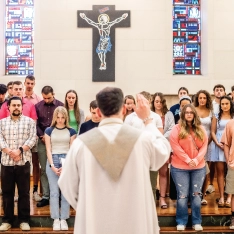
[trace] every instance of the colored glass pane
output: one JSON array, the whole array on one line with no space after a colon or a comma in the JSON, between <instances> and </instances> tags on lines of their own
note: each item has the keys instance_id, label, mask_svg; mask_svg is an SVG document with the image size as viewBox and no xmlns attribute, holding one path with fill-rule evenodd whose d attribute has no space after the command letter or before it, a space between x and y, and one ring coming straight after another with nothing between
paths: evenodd
<instances>
[{"instance_id":1,"label":"colored glass pane","mask_svg":"<svg viewBox=\"0 0 234 234\"><path fill-rule=\"evenodd\" d=\"M174 0L173 3L173 74L190 74L197 75L201 74L200 64L201 56L201 21L200 0Z\"/></svg>"},{"instance_id":2,"label":"colored glass pane","mask_svg":"<svg viewBox=\"0 0 234 234\"><path fill-rule=\"evenodd\" d=\"M34 27L34 0L6 0L6 15L5 38L5 52L6 56L5 63L6 68L5 73L7 75L23 75L34 74Z\"/></svg>"}]
</instances>

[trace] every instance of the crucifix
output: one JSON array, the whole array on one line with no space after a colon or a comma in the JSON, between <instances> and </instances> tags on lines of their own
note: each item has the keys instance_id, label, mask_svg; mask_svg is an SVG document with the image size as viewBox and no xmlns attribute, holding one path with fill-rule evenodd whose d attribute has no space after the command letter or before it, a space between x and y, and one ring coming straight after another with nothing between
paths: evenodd
<instances>
[{"instance_id":1,"label":"crucifix","mask_svg":"<svg viewBox=\"0 0 234 234\"><path fill-rule=\"evenodd\" d=\"M115 81L115 29L118 27L130 27L130 11L116 10L114 5L93 5L93 10L79 10L77 18L78 20L78 27L87 27L92 28L93 32L93 44L92 49L93 53L92 72L92 80L95 82L108 82Z\"/></svg>"}]
</instances>

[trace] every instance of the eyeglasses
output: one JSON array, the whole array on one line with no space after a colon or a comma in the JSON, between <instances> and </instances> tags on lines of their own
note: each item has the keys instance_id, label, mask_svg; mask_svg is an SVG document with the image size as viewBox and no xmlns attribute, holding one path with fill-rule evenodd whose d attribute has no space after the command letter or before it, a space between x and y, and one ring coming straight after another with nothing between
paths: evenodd
<instances>
[{"instance_id":1,"label":"eyeglasses","mask_svg":"<svg viewBox=\"0 0 234 234\"><path fill-rule=\"evenodd\" d=\"M190 114L193 115L195 114L191 111L192 112L186 111L185 114L188 115Z\"/></svg>"}]
</instances>

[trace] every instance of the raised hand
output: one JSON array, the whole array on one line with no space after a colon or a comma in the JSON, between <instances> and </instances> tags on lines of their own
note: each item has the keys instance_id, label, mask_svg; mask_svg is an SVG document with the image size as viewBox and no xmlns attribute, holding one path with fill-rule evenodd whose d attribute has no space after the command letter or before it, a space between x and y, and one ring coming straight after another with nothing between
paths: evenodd
<instances>
[{"instance_id":1,"label":"raised hand","mask_svg":"<svg viewBox=\"0 0 234 234\"><path fill-rule=\"evenodd\" d=\"M134 107L134 110L138 117L143 120L149 117L150 115L150 108L149 101L141 94L137 94L136 98L137 104L138 105Z\"/></svg>"}]
</instances>

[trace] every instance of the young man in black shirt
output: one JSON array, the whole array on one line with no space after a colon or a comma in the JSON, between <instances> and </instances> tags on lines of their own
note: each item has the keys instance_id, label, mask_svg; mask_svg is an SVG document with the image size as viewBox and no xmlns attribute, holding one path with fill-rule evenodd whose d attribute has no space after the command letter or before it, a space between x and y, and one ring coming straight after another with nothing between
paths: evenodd
<instances>
[{"instance_id":1,"label":"young man in black shirt","mask_svg":"<svg viewBox=\"0 0 234 234\"><path fill-rule=\"evenodd\" d=\"M90 105L91 119L88 121L82 124L80 128L79 135L88 131L92 129L93 128L98 127L100 120L100 118L97 113L97 101L95 100L91 102Z\"/></svg>"}]
</instances>

